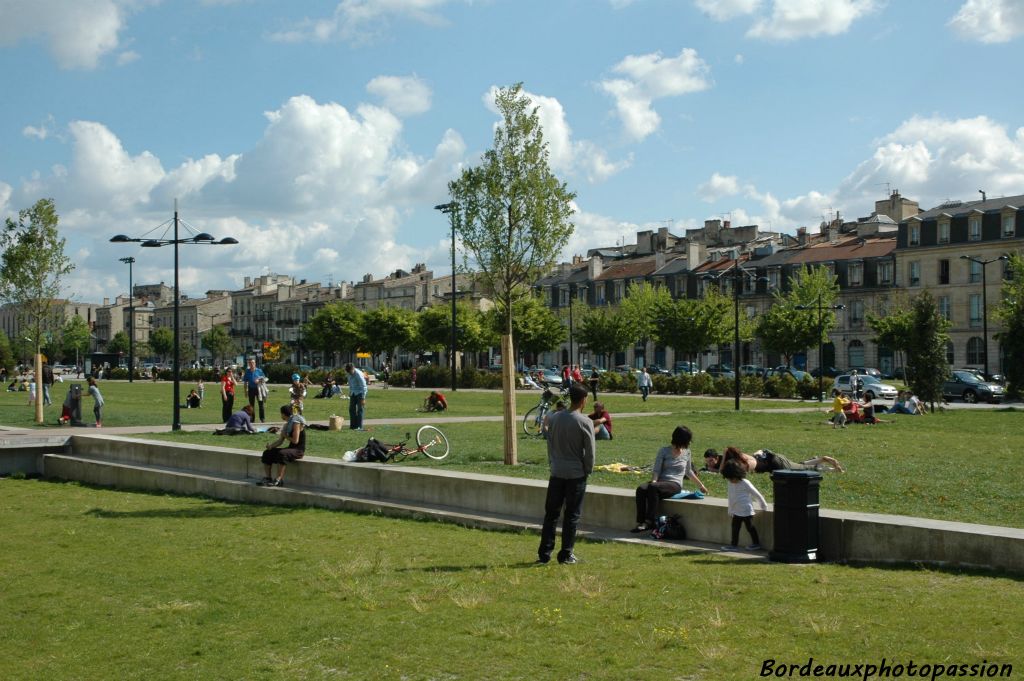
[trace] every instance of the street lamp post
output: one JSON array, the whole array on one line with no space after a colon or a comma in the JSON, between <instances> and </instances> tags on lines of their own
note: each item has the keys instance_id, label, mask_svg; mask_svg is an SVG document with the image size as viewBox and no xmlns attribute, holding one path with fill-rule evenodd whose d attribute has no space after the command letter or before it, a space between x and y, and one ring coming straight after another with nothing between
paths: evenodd
<instances>
[{"instance_id":1,"label":"street lamp post","mask_svg":"<svg viewBox=\"0 0 1024 681\"><path fill-rule=\"evenodd\" d=\"M823 402L824 398L823 383L824 372L823 355L824 336L823 321L823 310L827 308L823 307L822 294L819 292L815 306L807 305L796 305L794 309L801 310L812 310L817 309L818 315L818 325L819 367L818 365L819 375L819 402ZM832 304L826 309L833 310L840 310L845 309L845 305L841 304Z\"/></svg>"},{"instance_id":2,"label":"street lamp post","mask_svg":"<svg viewBox=\"0 0 1024 681\"><path fill-rule=\"evenodd\" d=\"M134 356L133 352L134 344L134 318L133 295L133 278L132 274L135 261L135 257L124 257L119 259L120 262L128 264L129 268L129 370L129 383L133 383L134 365Z\"/></svg>"},{"instance_id":3,"label":"street lamp post","mask_svg":"<svg viewBox=\"0 0 1024 681\"><path fill-rule=\"evenodd\" d=\"M733 360L734 382L734 396L735 410L740 411L741 380L740 371L740 352L739 305L741 284L744 277L750 277L755 281L768 281L763 277L758 277L741 266L737 257L734 264L728 269L717 275L704 275L706 278L716 280L727 276L732 279L734 306L734 351Z\"/></svg>"},{"instance_id":4,"label":"street lamp post","mask_svg":"<svg viewBox=\"0 0 1024 681\"><path fill-rule=\"evenodd\" d=\"M436 205L435 209L450 216L451 232L451 256L452 266L451 299L451 335L450 344L451 392L457 391L456 381L456 361L455 357L456 349L456 273L455 250L455 240L456 212L459 206L455 201L444 204Z\"/></svg>"},{"instance_id":5,"label":"street lamp post","mask_svg":"<svg viewBox=\"0 0 1024 681\"><path fill-rule=\"evenodd\" d=\"M157 248L169 245L174 246L174 291L173 314L174 338L173 381L173 413L172 430L176 431L181 430L180 407L180 302L179 275L179 244L228 245L238 244L237 240L231 237L225 237L218 241L210 234L203 232L197 232L186 223L183 224L193 232L191 237L179 238L179 224L184 223L179 218L176 199L173 220L163 223L153 230L166 226L169 222L173 223L173 238L135 238L120 234L116 235L109 240L114 243L138 243L145 248Z\"/></svg>"},{"instance_id":6,"label":"street lamp post","mask_svg":"<svg viewBox=\"0 0 1024 681\"><path fill-rule=\"evenodd\" d=\"M983 314L983 357L985 380L988 380L989 375L987 316L987 283L986 274L987 266L994 262L1007 260L1008 256L1004 254L995 258L984 260L977 259L966 255L961 255L960 258L979 264L982 270L982 292Z\"/></svg>"}]
</instances>

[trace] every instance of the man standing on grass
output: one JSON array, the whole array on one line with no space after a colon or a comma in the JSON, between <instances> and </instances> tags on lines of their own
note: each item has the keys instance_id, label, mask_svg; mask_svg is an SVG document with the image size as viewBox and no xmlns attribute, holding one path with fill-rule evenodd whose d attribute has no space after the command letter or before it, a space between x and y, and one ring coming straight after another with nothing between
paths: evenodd
<instances>
[{"instance_id":1,"label":"man standing on grass","mask_svg":"<svg viewBox=\"0 0 1024 681\"><path fill-rule=\"evenodd\" d=\"M249 358L247 368L243 376L243 381L246 387L246 391L250 408L254 409L258 402L259 418L261 423L265 422L265 406L266 394L260 391L264 388L266 381L266 376L262 369L256 367L256 358Z\"/></svg>"},{"instance_id":2,"label":"man standing on grass","mask_svg":"<svg viewBox=\"0 0 1024 681\"><path fill-rule=\"evenodd\" d=\"M557 556L559 564L574 564L578 562L573 552L577 526L581 515L588 474L592 473L595 457L595 441L592 421L583 413L588 394L587 390L580 382L572 385L569 391L571 406L569 410L551 414L548 423L547 442L550 473L545 503L545 511L537 562L542 564L549 563L555 544L555 530L558 517L564 507L562 526L562 547Z\"/></svg>"},{"instance_id":3,"label":"man standing on grass","mask_svg":"<svg viewBox=\"0 0 1024 681\"><path fill-rule=\"evenodd\" d=\"M361 371L354 368L353 364L347 363L344 368L349 377L348 381L349 385L349 398L350 426L352 430L363 431L363 420L367 387L367 383Z\"/></svg>"}]
</instances>

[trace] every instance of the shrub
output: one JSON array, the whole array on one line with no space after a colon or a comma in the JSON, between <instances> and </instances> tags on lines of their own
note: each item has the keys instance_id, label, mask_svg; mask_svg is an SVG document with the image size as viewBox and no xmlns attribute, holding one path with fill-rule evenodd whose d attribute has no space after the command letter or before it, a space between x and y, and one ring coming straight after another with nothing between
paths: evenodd
<instances>
[{"instance_id":1,"label":"shrub","mask_svg":"<svg viewBox=\"0 0 1024 681\"><path fill-rule=\"evenodd\" d=\"M817 379L810 379L809 377L805 377L797 386L797 391L801 399L806 400L816 400L818 396L818 384Z\"/></svg>"},{"instance_id":2,"label":"shrub","mask_svg":"<svg viewBox=\"0 0 1024 681\"><path fill-rule=\"evenodd\" d=\"M764 380L760 376L748 375L741 378L741 391L745 396L759 397L765 393L765 385Z\"/></svg>"},{"instance_id":3,"label":"shrub","mask_svg":"<svg viewBox=\"0 0 1024 681\"><path fill-rule=\"evenodd\" d=\"M692 375L684 373L675 377L675 383L676 393L681 395L685 394L690 390L692 381Z\"/></svg>"},{"instance_id":4,"label":"shrub","mask_svg":"<svg viewBox=\"0 0 1024 681\"><path fill-rule=\"evenodd\" d=\"M660 394L670 394L675 392L675 377L659 374L652 377L653 390Z\"/></svg>"},{"instance_id":5,"label":"shrub","mask_svg":"<svg viewBox=\"0 0 1024 681\"><path fill-rule=\"evenodd\" d=\"M694 394L711 394L713 383L713 377L705 373L692 375L690 382L690 392Z\"/></svg>"}]
</instances>

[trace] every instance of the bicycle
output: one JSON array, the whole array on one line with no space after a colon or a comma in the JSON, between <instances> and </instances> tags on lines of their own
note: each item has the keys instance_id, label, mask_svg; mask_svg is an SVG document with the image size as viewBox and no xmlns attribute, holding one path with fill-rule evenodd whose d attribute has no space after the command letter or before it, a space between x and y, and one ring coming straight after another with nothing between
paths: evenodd
<instances>
[{"instance_id":1,"label":"bicycle","mask_svg":"<svg viewBox=\"0 0 1024 681\"><path fill-rule=\"evenodd\" d=\"M385 445L387 449L386 461L401 461L411 456L422 453L429 458L439 460L446 458L450 450L449 441L442 431L432 425L424 425L417 430L415 438L416 448L407 448L407 443L411 439L411 434L407 432L405 440L393 445Z\"/></svg>"},{"instance_id":2,"label":"bicycle","mask_svg":"<svg viewBox=\"0 0 1024 681\"><path fill-rule=\"evenodd\" d=\"M538 404L529 410L524 416L523 427L526 434L533 437L537 437L542 436L544 420L551 410L551 405L557 399L552 390L547 386L542 393ZM568 388L560 388L559 398L567 398L568 394Z\"/></svg>"}]
</instances>

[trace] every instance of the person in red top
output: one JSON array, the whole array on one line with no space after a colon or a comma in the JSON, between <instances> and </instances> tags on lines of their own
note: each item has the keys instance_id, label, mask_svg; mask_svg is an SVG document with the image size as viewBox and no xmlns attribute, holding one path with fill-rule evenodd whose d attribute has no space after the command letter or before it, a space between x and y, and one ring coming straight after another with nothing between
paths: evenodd
<instances>
[{"instance_id":1,"label":"person in red top","mask_svg":"<svg viewBox=\"0 0 1024 681\"><path fill-rule=\"evenodd\" d=\"M430 412L437 411L446 411L448 407L445 397L442 393L436 391L432 391L426 400L425 407L426 411Z\"/></svg>"},{"instance_id":2,"label":"person in red top","mask_svg":"<svg viewBox=\"0 0 1024 681\"><path fill-rule=\"evenodd\" d=\"M609 440L613 439L612 430L612 418L601 402L594 402L593 407L593 411L589 416L593 423L595 432L595 439L600 440Z\"/></svg>"},{"instance_id":3,"label":"person in red top","mask_svg":"<svg viewBox=\"0 0 1024 681\"><path fill-rule=\"evenodd\" d=\"M234 393L236 384L233 371L229 368L225 368L222 374L221 381L222 411L223 422L227 422L230 418L233 412Z\"/></svg>"},{"instance_id":4,"label":"person in red top","mask_svg":"<svg viewBox=\"0 0 1024 681\"><path fill-rule=\"evenodd\" d=\"M583 377L579 365L574 365L572 372L572 379L574 383L583 383Z\"/></svg>"},{"instance_id":5,"label":"person in red top","mask_svg":"<svg viewBox=\"0 0 1024 681\"><path fill-rule=\"evenodd\" d=\"M569 365L563 365L562 372L561 372L563 387L568 386L572 380L571 373Z\"/></svg>"}]
</instances>

